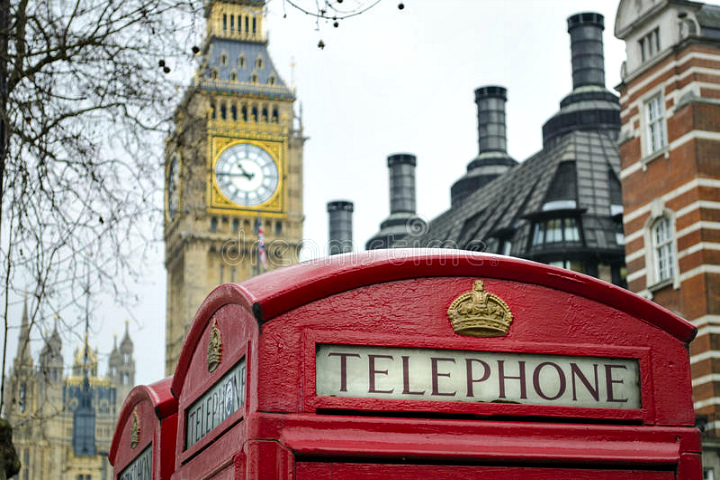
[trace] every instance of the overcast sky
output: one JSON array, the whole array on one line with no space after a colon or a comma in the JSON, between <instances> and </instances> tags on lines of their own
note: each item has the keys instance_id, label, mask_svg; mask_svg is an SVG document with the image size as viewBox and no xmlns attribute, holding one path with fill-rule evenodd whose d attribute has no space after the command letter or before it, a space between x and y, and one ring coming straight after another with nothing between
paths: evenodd
<instances>
[{"instance_id":1,"label":"overcast sky","mask_svg":"<svg viewBox=\"0 0 720 480\"><path fill-rule=\"evenodd\" d=\"M450 185L464 174L467 165L478 153L474 89L493 84L508 88L507 129L509 155L521 162L542 148L541 125L559 109L559 102L572 88L569 38L566 17L581 11L595 11L605 15L605 44L606 84L611 89L618 84L625 45L612 35L618 0L403 0L405 9L398 10L399 0L383 0L367 13L341 22L339 28L316 21L278 0L269 0L266 24L270 38L270 52L275 66L287 84L297 84L297 111L301 104L307 141L304 158L306 259L325 255L328 229L326 202L342 198L354 202L354 241L359 252L389 213L387 155L401 151L416 154L417 213L428 221L450 207ZM132 312L113 308L97 312L94 343L104 355L112 349L112 333L123 334L125 317L131 316L130 333L135 343L136 383L151 383L164 375L165 281L162 244L157 246L155 259L148 266L148 283L138 288L142 304ZM76 345L64 344L64 352L67 359ZM321 38L326 46L321 50L316 46ZM15 346L11 346L10 357L15 356ZM306 4L315 4L315 0L301 0Z\"/></svg>"},{"instance_id":2,"label":"overcast sky","mask_svg":"<svg viewBox=\"0 0 720 480\"><path fill-rule=\"evenodd\" d=\"M307 259L324 253L328 227L325 206L328 200L347 199L354 202L354 242L360 251L389 213L387 155L400 151L416 154L417 213L428 221L450 207L450 185L462 176L478 151L475 88L496 83L508 88L507 117L508 150L516 160L523 161L542 147L541 125L559 109L559 101L572 90L570 47L566 18L580 11L597 11L605 16L606 79L609 89L618 84L620 65L624 57L624 44L612 35L617 0L502 0L407 0L403 11L397 10L398 0L384 0L368 13L342 23L338 29L322 24L318 33L310 18L288 9L287 19L282 17L282 0L272 0L269 18L270 48L275 64L289 82L288 66L291 56L295 56L295 79L308 139L305 150L305 234L309 246L304 253ZM315 46L321 37L326 46L322 51Z\"/></svg>"}]
</instances>

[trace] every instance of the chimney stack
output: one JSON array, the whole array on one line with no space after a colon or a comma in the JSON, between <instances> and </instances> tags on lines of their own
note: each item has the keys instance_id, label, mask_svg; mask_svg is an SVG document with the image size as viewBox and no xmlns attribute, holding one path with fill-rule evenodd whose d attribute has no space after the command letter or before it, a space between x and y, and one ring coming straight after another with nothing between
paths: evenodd
<instances>
[{"instance_id":1,"label":"chimney stack","mask_svg":"<svg viewBox=\"0 0 720 480\"><path fill-rule=\"evenodd\" d=\"M342 200L327 202L327 211L329 215L329 254L334 255L344 253L348 253L353 251L352 235L352 214L354 210L353 202Z\"/></svg>"},{"instance_id":2,"label":"chimney stack","mask_svg":"<svg viewBox=\"0 0 720 480\"><path fill-rule=\"evenodd\" d=\"M507 91L504 87L498 86L485 86L475 90L475 102L477 106L478 128L479 154L481 155L486 152L496 152L507 153L505 113L505 104L507 100Z\"/></svg>"},{"instance_id":3,"label":"chimney stack","mask_svg":"<svg viewBox=\"0 0 720 480\"><path fill-rule=\"evenodd\" d=\"M618 97L605 88L603 41L604 18L600 13L584 12L567 17L567 28L571 42L572 71L573 79L573 91L560 101L560 110L543 124L543 149L553 148L564 136L573 131L601 132L616 140L619 136L620 128L620 109Z\"/></svg>"},{"instance_id":4,"label":"chimney stack","mask_svg":"<svg viewBox=\"0 0 720 480\"><path fill-rule=\"evenodd\" d=\"M390 216L381 223L379 232L366 242L366 249L370 250L413 246L414 237L422 235L426 226L425 222L416 215L415 182L415 175L416 159L415 155L407 153L397 153L387 157L387 164L389 169L390 197Z\"/></svg>"},{"instance_id":5,"label":"chimney stack","mask_svg":"<svg viewBox=\"0 0 720 480\"><path fill-rule=\"evenodd\" d=\"M507 99L507 89L501 86L491 85L475 89L475 102L477 107L479 154L467 165L467 173L453 184L451 188L451 203L453 207L459 204L469 195L479 190L517 164L507 153L506 121L505 106Z\"/></svg>"},{"instance_id":6,"label":"chimney stack","mask_svg":"<svg viewBox=\"0 0 720 480\"><path fill-rule=\"evenodd\" d=\"M604 18L602 14L591 12L584 12L570 16L567 21L568 25L568 32L571 38L573 90L587 85L605 87L604 57L602 33L604 29Z\"/></svg>"},{"instance_id":7,"label":"chimney stack","mask_svg":"<svg viewBox=\"0 0 720 480\"><path fill-rule=\"evenodd\" d=\"M387 159L390 179L390 211L391 215L397 213L407 213L414 214L416 209L415 188L415 173L416 159L415 155L404 153L390 155Z\"/></svg>"}]
</instances>

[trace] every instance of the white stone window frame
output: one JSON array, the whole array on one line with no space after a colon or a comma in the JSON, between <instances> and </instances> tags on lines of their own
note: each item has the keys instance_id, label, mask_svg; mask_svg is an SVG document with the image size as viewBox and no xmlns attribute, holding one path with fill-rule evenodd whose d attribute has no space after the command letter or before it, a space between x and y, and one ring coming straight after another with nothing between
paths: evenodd
<instances>
[{"instance_id":1,"label":"white stone window frame","mask_svg":"<svg viewBox=\"0 0 720 480\"><path fill-rule=\"evenodd\" d=\"M666 108L666 98L664 88L659 88L647 93L641 100L640 127L641 146L643 154L641 162L644 169L648 163L662 155L668 156L669 150L669 144L667 132L667 125L668 111ZM654 135L658 135L660 142L657 146L652 143ZM653 109L652 105L662 108L662 112L656 112L651 116Z\"/></svg>"},{"instance_id":2,"label":"white stone window frame","mask_svg":"<svg viewBox=\"0 0 720 480\"><path fill-rule=\"evenodd\" d=\"M646 282L647 288L651 293L668 286L672 285L674 289L680 289L680 281L676 231L676 217L675 212L665 208L657 208L657 205L646 222L644 238L645 246ZM669 239L660 246L667 249L670 257L670 262L669 266L672 270L670 276L662 279L659 270L660 266L659 263L658 246L656 243L656 227L662 219L667 219L669 230L668 235Z\"/></svg>"},{"instance_id":3,"label":"white stone window frame","mask_svg":"<svg viewBox=\"0 0 720 480\"><path fill-rule=\"evenodd\" d=\"M662 48L660 41L660 32L659 26L656 26L638 40L638 45L640 52L641 63L644 63L656 57Z\"/></svg>"}]
</instances>

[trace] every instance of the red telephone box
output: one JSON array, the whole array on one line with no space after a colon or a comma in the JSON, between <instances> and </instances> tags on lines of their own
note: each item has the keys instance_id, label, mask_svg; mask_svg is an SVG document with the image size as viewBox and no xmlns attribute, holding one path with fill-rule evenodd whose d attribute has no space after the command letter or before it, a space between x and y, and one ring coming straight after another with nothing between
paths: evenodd
<instances>
[{"instance_id":1,"label":"red telephone box","mask_svg":"<svg viewBox=\"0 0 720 480\"><path fill-rule=\"evenodd\" d=\"M136 386L130 391L121 408L109 454L109 460L114 468L114 480L170 480L175 464L175 443L177 431L177 401L170 391L172 376L148 386Z\"/></svg>"},{"instance_id":2,"label":"red telephone box","mask_svg":"<svg viewBox=\"0 0 720 480\"><path fill-rule=\"evenodd\" d=\"M694 425L687 346L696 328L665 309L617 287L577 273L513 258L447 250L389 250L321 259L265 274L238 285L220 285L202 304L189 331L171 387L179 402L175 480L222 479L295 479L299 480L358 479L538 479L701 479L700 436Z\"/></svg>"}]
</instances>

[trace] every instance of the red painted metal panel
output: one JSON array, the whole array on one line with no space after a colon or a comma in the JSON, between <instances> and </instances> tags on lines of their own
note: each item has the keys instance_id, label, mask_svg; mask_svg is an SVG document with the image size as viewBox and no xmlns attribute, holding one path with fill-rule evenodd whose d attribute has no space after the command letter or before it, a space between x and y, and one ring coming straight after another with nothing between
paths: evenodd
<instances>
[{"instance_id":1,"label":"red painted metal panel","mask_svg":"<svg viewBox=\"0 0 720 480\"><path fill-rule=\"evenodd\" d=\"M435 480L470 480L481 479L504 480L621 480L635 479L642 480L675 480L675 474L672 470L667 472L632 470L599 470L556 468L532 468L493 466L422 465L398 465L335 463L323 465L299 463L296 480L386 480L390 478L394 480L416 480L425 479L431 476Z\"/></svg>"},{"instance_id":2,"label":"red painted metal panel","mask_svg":"<svg viewBox=\"0 0 720 480\"><path fill-rule=\"evenodd\" d=\"M630 314L670 333L683 342L690 342L696 333L694 327L662 307L626 290L583 274L511 257L445 249L391 249L335 256L302 263L274 271L262 276L252 278L240 285L245 301L252 304L263 323L294 308L333 294L375 284L414 278L447 276L458 277L477 277L510 280L549 287L577 296L585 297L625 311Z\"/></svg>"},{"instance_id":3,"label":"red painted metal panel","mask_svg":"<svg viewBox=\"0 0 720 480\"><path fill-rule=\"evenodd\" d=\"M258 397L260 411L288 412L315 411L319 408L365 411L397 409L454 414L544 416L587 418L642 419L643 423L659 425L693 425L689 363L685 344L666 332L613 307L559 290L518 282L487 280L484 288L504 299L511 307L515 319L507 336L490 338L467 337L454 333L447 318L446 310L454 298L471 289L473 278L434 277L372 285L327 297L282 315L263 325L263 333L259 340ZM439 348L504 352L552 353L572 355L610 354L613 349L621 356L637 357L641 363L642 411L635 412L603 409L544 407L518 405L501 407L491 404L461 404L457 402L396 402L365 399L319 398L315 396L314 356L316 343L366 344L416 348ZM304 401L300 406L297 389L286 385L304 386Z\"/></svg>"},{"instance_id":4,"label":"red painted metal panel","mask_svg":"<svg viewBox=\"0 0 720 480\"><path fill-rule=\"evenodd\" d=\"M697 429L684 427L655 427L623 425L603 425L518 422L482 420L448 420L409 418L357 417L325 415L287 415L255 414L249 434L254 437L279 439L282 445L304 458L361 458L369 455L379 459L399 458L453 462L480 460L514 464L531 462L540 463L628 466L644 465L659 468L674 469L680 461L682 452L700 453L701 446Z\"/></svg>"},{"instance_id":5,"label":"red painted metal panel","mask_svg":"<svg viewBox=\"0 0 720 480\"><path fill-rule=\"evenodd\" d=\"M177 429L177 401L170 391L172 378L170 377L150 385L134 387L128 395L121 408L108 457L110 462L114 467L114 478L118 478L119 474L148 447L152 447L152 478L160 480L170 479L174 470L175 458L175 441ZM132 425L135 420L138 426L138 443L133 447L131 440Z\"/></svg>"}]
</instances>

